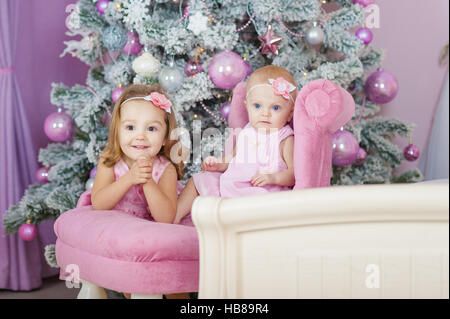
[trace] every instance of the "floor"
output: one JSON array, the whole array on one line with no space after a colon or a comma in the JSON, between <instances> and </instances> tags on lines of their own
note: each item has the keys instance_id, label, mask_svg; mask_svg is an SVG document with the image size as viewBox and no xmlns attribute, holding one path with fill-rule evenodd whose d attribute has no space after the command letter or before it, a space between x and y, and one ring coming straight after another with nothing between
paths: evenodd
<instances>
[{"instance_id":1,"label":"floor","mask_svg":"<svg viewBox=\"0 0 450 319\"><path fill-rule=\"evenodd\" d=\"M55 276L44 279L41 287L31 291L18 291L4 290L0 289L0 299L76 299L80 288L68 288L65 281L59 280L58 276ZM124 299L123 295L115 292L106 290L109 299Z\"/></svg>"}]
</instances>

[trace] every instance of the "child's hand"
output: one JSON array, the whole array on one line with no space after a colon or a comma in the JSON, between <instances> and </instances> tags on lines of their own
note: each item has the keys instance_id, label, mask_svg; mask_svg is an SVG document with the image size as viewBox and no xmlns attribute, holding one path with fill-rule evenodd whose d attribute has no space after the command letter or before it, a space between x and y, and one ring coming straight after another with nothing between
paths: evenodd
<instances>
[{"instance_id":1,"label":"child's hand","mask_svg":"<svg viewBox=\"0 0 450 319\"><path fill-rule=\"evenodd\" d=\"M203 162L201 166L201 169L207 171L215 172L220 170L221 166L221 161L215 157L209 156Z\"/></svg>"},{"instance_id":2,"label":"child's hand","mask_svg":"<svg viewBox=\"0 0 450 319\"><path fill-rule=\"evenodd\" d=\"M140 157L142 158L137 159L130 169L128 173L127 174L129 177L131 181L132 185L143 184L144 184L152 180L153 161L149 160L144 157Z\"/></svg>"},{"instance_id":3,"label":"child's hand","mask_svg":"<svg viewBox=\"0 0 450 319\"><path fill-rule=\"evenodd\" d=\"M252 185L255 186L261 187L266 185L275 184L275 179L273 175L271 174L265 174L257 173L259 174L254 175L251 180Z\"/></svg>"}]
</instances>

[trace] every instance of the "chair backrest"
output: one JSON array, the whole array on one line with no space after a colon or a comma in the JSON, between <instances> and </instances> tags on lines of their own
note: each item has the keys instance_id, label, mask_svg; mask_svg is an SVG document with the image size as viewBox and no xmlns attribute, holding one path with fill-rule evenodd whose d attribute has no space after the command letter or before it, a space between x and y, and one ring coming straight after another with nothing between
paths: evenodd
<instances>
[{"instance_id":1,"label":"chair backrest","mask_svg":"<svg viewBox=\"0 0 450 319\"><path fill-rule=\"evenodd\" d=\"M332 137L334 133L351 119L355 111L355 103L353 97L345 90L331 81L323 79L308 82L298 93L295 103L294 115L291 126L293 126L295 143L294 150L294 167L296 183L294 189L321 187L329 187L332 168ZM246 82L241 82L234 88L228 121L229 127L235 129L244 127L248 122L248 115L244 103L246 95ZM237 135L230 135L226 143L225 153L230 152L236 143Z\"/></svg>"}]
</instances>

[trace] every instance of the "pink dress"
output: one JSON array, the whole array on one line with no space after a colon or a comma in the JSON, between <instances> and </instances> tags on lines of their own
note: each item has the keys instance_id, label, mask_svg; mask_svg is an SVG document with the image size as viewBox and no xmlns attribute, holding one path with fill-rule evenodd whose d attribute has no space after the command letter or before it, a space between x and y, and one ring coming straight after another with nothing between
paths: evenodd
<instances>
[{"instance_id":1,"label":"pink dress","mask_svg":"<svg viewBox=\"0 0 450 319\"><path fill-rule=\"evenodd\" d=\"M294 134L292 128L288 125L270 134L260 133L248 123L239 134L236 145L236 156L233 158L225 172L202 172L193 175L193 180L199 195L208 196L235 197L287 190L291 187L275 185L266 185L261 187L251 185L251 178L258 173L269 174L280 172L286 170L287 166L281 157L280 150L280 144L282 140Z\"/></svg>"},{"instance_id":2,"label":"pink dress","mask_svg":"<svg viewBox=\"0 0 450 319\"><path fill-rule=\"evenodd\" d=\"M141 218L153 221L154 219L152 218L148 209L148 205L143 190L143 184L132 186L120 201L116 205L113 209L122 211L135 216ZM170 162L165 157L161 156L156 158L153 165L152 176L154 181L158 183L166 168ZM122 159L114 165L114 170L115 180L119 179L129 171L128 165ZM177 195L181 191L182 187L181 183L177 181Z\"/></svg>"}]
</instances>

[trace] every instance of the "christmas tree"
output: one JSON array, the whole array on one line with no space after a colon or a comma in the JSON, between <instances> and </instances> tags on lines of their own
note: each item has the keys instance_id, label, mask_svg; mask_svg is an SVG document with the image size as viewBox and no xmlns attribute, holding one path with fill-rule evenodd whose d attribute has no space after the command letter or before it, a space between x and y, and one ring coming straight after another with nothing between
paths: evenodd
<instances>
[{"instance_id":1,"label":"christmas tree","mask_svg":"<svg viewBox=\"0 0 450 319\"><path fill-rule=\"evenodd\" d=\"M55 219L64 212L74 208L80 195L92 186L95 164L108 139L108 123L114 104L124 87L131 83L150 84L158 82L165 88L172 102L178 124L192 134L196 130L214 127L224 132L227 125L226 117L233 87L253 70L268 64L283 66L293 74L300 89L310 81L322 78L330 80L351 92L357 104L355 116L342 130L337 132L335 144L342 143L345 152L334 154L332 184L339 185L408 182L418 182L422 176L419 170L410 171L395 177L394 172L404 159L403 151L391 141L396 135L411 136L413 125L400 120L378 117L379 105L395 97L397 83L391 77L388 83L390 92L387 97L366 83L366 78L371 74L371 84L391 75L384 71L373 72L383 61L383 52L371 47L371 30L364 27L366 6L374 1L362 0L338 0L333 3L315 0L255 0L251 1L229 0L82 0L68 7L70 13L66 21L68 34L82 39L68 41L62 55L71 54L90 66L85 85L66 86L60 82L52 84L51 103L59 109L46 119L46 135L55 142L40 150L38 160L43 166L39 172L42 183L30 186L18 204L11 206L4 216L3 222L8 233L14 233L27 222L35 225L47 219ZM204 138L201 143L202 152L223 147L224 139ZM185 161L185 180L200 170L199 159L190 158ZM214 65L232 68L232 73L225 79L219 78ZM54 246L50 244L46 250L47 261L55 267ZM192 145L192 136L181 136L184 145ZM357 33L350 30L359 27Z\"/></svg>"}]
</instances>

